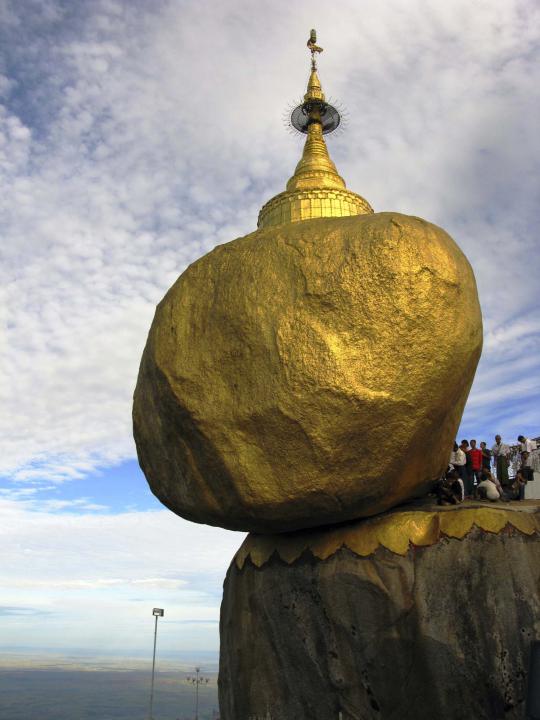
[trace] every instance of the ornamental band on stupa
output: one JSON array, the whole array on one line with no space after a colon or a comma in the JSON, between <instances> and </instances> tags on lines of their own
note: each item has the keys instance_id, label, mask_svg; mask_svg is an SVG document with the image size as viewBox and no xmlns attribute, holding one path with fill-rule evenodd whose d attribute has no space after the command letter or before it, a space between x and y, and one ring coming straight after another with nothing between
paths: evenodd
<instances>
[{"instance_id":1,"label":"ornamental band on stupa","mask_svg":"<svg viewBox=\"0 0 540 720\"><path fill-rule=\"evenodd\" d=\"M293 113L292 124L307 135L303 155L285 190L262 207L256 232L219 246L187 268L158 306L143 356L134 401L134 431L140 463L154 494L170 509L188 519L228 528L271 532L323 525L376 514L427 491L444 469L481 352L482 324L474 276L466 257L447 233L422 219L395 213L374 213L368 201L348 190L329 156L324 135L339 124L339 112L326 102L314 61L318 46L311 42L312 63L305 100Z\"/></svg>"},{"instance_id":2,"label":"ornamental band on stupa","mask_svg":"<svg viewBox=\"0 0 540 720\"><path fill-rule=\"evenodd\" d=\"M391 212L374 213L368 202L346 188L328 154L324 136L339 125L339 112L325 101L316 66L316 37L313 30L308 42L312 63L305 100L292 112L291 124L307 136L303 155L285 190L262 207L256 232L220 246L188 267L158 305L143 355L134 400L134 432L140 464L154 493L167 507L189 520L251 531L229 566L221 605L219 695L221 720L522 720L530 642L540 631L540 517L537 504L472 502L440 508L425 495L445 469L482 348L482 321L473 272L465 256L447 232L419 218Z\"/></svg>"}]
</instances>

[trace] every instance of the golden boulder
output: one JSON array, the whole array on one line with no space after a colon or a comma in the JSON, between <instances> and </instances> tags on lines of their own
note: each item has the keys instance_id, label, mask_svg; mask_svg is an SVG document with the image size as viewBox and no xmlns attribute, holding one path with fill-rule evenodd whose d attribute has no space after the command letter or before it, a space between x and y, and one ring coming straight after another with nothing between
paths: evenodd
<instances>
[{"instance_id":1,"label":"golden boulder","mask_svg":"<svg viewBox=\"0 0 540 720\"><path fill-rule=\"evenodd\" d=\"M335 523L379 513L426 491L445 468L482 349L482 323L474 275L466 258L447 232L421 219L394 213L367 214L352 217L322 218L265 227L217 248L187 268L158 306L143 356L134 401L134 431L140 464L155 495L174 512L192 521L257 532L278 532Z\"/></svg>"}]
</instances>

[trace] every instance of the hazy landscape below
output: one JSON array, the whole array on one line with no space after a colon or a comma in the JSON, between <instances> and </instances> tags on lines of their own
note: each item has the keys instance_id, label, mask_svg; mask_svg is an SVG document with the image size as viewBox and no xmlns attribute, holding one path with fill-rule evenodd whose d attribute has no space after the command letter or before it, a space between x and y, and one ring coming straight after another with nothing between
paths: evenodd
<instances>
[{"instance_id":1,"label":"hazy landscape below","mask_svg":"<svg viewBox=\"0 0 540 720\"><path fill-rule=\"evenodd\" d=\"M151 663L136 658L116 659L95 657L31 656L4 653L0 658L0 719L10 720L147 720L148 716L151 674ZM185 679L193 674L194 664L175 662L169 658L157 665L154 694L154 720L192 720L195 713L195 687ZM217 665L209 664L203 667L203 675L211 681L199 687L199 720L210 720L218 707L217 694Z\"/></svg>"}]
</instances>

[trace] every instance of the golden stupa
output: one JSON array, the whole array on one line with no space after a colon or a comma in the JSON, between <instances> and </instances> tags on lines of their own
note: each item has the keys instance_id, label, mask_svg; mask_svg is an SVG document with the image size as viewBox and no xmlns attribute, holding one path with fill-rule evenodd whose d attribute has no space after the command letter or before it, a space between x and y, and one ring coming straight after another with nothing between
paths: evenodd
<instances>
[{"instance_id":1,"label":"golden stupa","mask_svg":"<svg viewBox=\"0 0 540 720\"><path fill-rule=\"evenodd\" d=\"M297 166L294 174L287 183L286 191L273 198L264 205L259 214L258 229L285 223L323 217L345 217L374 212L364 198L346 189L346 185L329 155L323 134L323 124L321 116L321 107L324 113L338 112L326 103L317 72L314 55L312 52L312 67L304 100L301 108L306 119L305 130L307 137L302 157Z\"/></svg>"},{"instance_id":2,"label":"golden stupa","mask_svg":"<svg viewBox=\"0 0 540 720\"><path fill-rule=\"evenodd\" d=\"M158 305L141 363L134 401L134 432L140 464L154 493L169 509L191 520L234 529L274 532L321 526L376 514L427 491L446 466L482 348L482 323L474 275L466 258L448 233L419 218L396 213L374 213L368 202L347 189L328 153L323 133L335 125L335 109L326 103L316 69L315 54L319 49L312 34L308 43L313 60L304 103L295 110L299 128L307 134L303 155L285 191L263 205L256 232L220 246L188 267Z\"/></svg>"}]
</instances>

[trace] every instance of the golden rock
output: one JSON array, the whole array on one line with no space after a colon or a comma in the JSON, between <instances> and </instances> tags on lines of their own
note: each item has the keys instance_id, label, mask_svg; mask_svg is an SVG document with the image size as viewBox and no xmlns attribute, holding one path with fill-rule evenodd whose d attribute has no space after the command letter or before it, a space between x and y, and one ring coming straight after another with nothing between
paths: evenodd
<instances>
[{"instance_id":1,"label":"golden rock","mask_svg":"<svg viewBox=\"0 0 540 720\"><path fill-rule=\"evenodd\" d=\"M369 213L350 217L324 218L270 225L215 249L186 269L158 306L141 364L134 402L134 432L141 466L156 496L175 513L194 521L259 532L283 532L374 515L427 491L446 466L482 347L482 323L474 276L469 263L452 238L441 229L418 218L395 213Z\"/></svg>"},{"instance_id":2,"label":"golden rock","mask_svg":"<svg viewBox=\"0 0 540 720\"><path fill-rule=\"evenodd\" d=\"M285 189L261 208L256 232L219 247L186 269L158 307L142 360L134 401L134 433L141 465L154 493L167 507L190 520L258 532L280 532L335 523L376 514L424 492L444 470L481 351L482 326L474 276L464 254L444 231L418 218L392 213L375 214L366 199L348 190L329 155L323 135L339 126L339 112L325 101L315 62L318 45L310 44L311 69L304 101L291 113L291 125L307 136L303 155Z\"/></svg>"}]
</instances>

